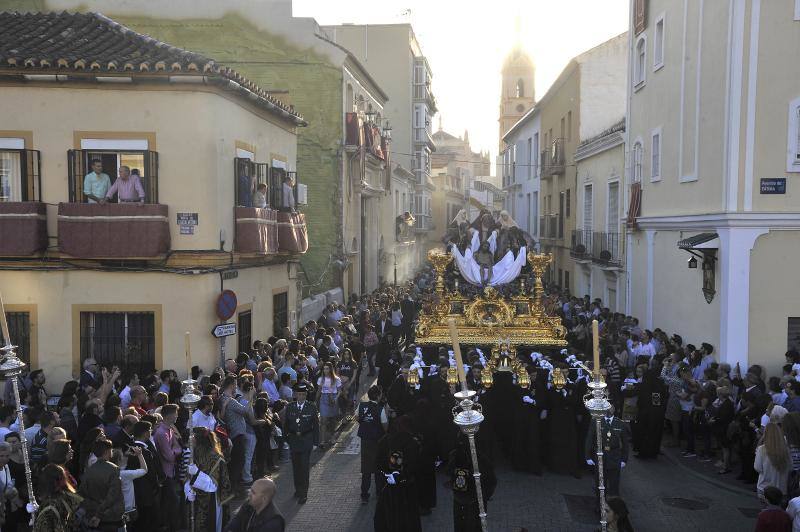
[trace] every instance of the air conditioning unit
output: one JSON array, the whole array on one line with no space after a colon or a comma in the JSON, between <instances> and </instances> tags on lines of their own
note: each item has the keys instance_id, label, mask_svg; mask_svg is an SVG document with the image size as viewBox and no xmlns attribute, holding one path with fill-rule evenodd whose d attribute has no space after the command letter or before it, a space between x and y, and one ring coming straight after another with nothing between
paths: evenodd
<instances>
[{"instance_id":1,"label":"air conditioning unit","mask_svg":"<svg viewBox=\"0 0 800 532\"><path fill-rule=\"evenodd\" d=\"M297 205L308 205L308 188L306 184L297 184Z\"/></svg>"}]
</instances>

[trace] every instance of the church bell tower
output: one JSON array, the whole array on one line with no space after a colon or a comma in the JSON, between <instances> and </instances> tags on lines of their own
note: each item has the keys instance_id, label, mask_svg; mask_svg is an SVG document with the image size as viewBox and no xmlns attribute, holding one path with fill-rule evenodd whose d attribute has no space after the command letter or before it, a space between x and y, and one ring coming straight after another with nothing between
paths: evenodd
<instances>
[{"instance_id":1,"label":"church bell tower","mask_svg":"<svg viewBox=\"0 0 800 532\"><path fill-rule=\"evenodd\" d=\"M499 114L499 147L501 152L504 148L503 136L522 116L534 106L535 102L534 82L535 76L534 64L530 57L522 48L519 41L505 59L502 69L502 87Z\"/></svg>"}]
</instances>

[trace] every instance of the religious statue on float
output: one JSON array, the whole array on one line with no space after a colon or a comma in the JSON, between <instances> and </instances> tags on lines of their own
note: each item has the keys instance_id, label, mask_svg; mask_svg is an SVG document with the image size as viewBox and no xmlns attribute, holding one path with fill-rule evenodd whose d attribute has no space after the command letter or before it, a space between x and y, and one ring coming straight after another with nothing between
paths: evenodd
<instances>
[{"instance_id":1,"label":"religious statue on float","mask_svg":"<svg viewBox=\"0 0 800 532\"><path fill-rule=\"evenodd\" d=\"M455 217L449 226L444 240L462 277L471 284L484 287L506 284L517 278L526 262L526 252L535 246L533 239L527 232L521 230L506 210L500 211L495 215L485 209L481 210L477 217L470 224L466 212L463 208Z\"/></svg>"}]
</instances>

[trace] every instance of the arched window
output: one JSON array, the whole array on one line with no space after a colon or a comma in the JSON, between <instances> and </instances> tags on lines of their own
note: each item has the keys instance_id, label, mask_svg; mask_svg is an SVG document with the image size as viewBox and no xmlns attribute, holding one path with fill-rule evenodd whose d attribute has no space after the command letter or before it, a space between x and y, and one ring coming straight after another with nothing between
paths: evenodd
<instances>
[{"instance_id":1,"label":"arched window","mask_svg":"<svg viewBox=\"0 0 800 532\"><path fill-rule=\"evenodd\" d=\"M355 237L352 239L351 250L352 253L356 253L359 251L358 246L358 242L356 237Z\"/></svg>"},{"instance_id":2,"label":"arched window","mask_svg":"<svg viewBox=\"0 0 800 532\"><path fill-rule=\"evenodd\" d=\"M642 174L643 147L641 141L637 140L633 146L632 157L632 182L641 182Z\"/></svg>"},{"instance_id":3,"label":"arched window","mask_svg":"<svg viewBox=\"0 0 800 532\"><path fill-rule=\"evenodd\" d=\"M644 35L638 39L636 46L636 53L634 67L634 86L637 87L645 82L646 78L646 39Z\"/></svg>"},{"instance_id":4,"label":"arched window","mask_svg":"<svg viewBox=\"0 0 800 532\"><path fill-rule=\"evenodd\" d=\"M519 79L516 84L516 89L515 93L517 98L523 98L524 96L524 83L522 79Z\"/></svg>"}]
</instances>

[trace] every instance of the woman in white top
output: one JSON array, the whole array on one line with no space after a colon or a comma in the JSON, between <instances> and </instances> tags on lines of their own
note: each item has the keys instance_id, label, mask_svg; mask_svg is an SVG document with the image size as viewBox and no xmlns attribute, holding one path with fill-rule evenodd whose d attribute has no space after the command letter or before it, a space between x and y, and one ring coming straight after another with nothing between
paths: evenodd
<instances>
[{"instance_id":1,"label":"woman in white top","mask_svg":"<svg viewBox=\"0 0 800 532\"><path fill-rule=\"evenodd\" d=\"M216 429L217 421L212 411L214 403L212 398L206 395L201 397L196 410L192 413L192 422L194 427L204 426L212 432Z\"/></svg>"},{"instance_id":2,"label":"woman in white top","mask_svg":"<svg viewBox=\"0 0 800 532\"><path fill-rule=\"evenodd\" d=\"M754 467L759 474L757 484L757 491L759 499L763 502L765 501L763 494L766 487L773 486L780 489L782 493L786 493L789 473L791 469L791 459L788 447L782 430L777 423L771 422L766 425L761 444L757 447L755 456Z\"/></svg>"},{"instance_id":3,"label":"woman in white top","mask_svg":"<svg viewBox=\"0 0 800 532\"><path fill-rule=\"evenodd\" d=\"M114 449L112 456L112 462L120 468L121 485L126 514L136 510L134 488L133 481L147 474L147 465L142 456L142 448L138 446L132 446L126 455L121 449ZM129 456L134 456L138 462L138 467L135 469L127 469Z\"/></svg>"},{"instance_id":4,"label":"woman in white top","mask_svg":"<svg viewBox=\"0 0 800 532\"><path fill-rule=\"evenodd\" d=\"M334 367L330 362L326 362L322 368L322 375L318 378L317 383L319 392L318 397L318 404L321 418L322 418L320 438L322 442L321 447L328 446L335 430L336 422L339 416L337 399L342 389L342 381L336 374Z\"/></svg>"}]
</instances>

